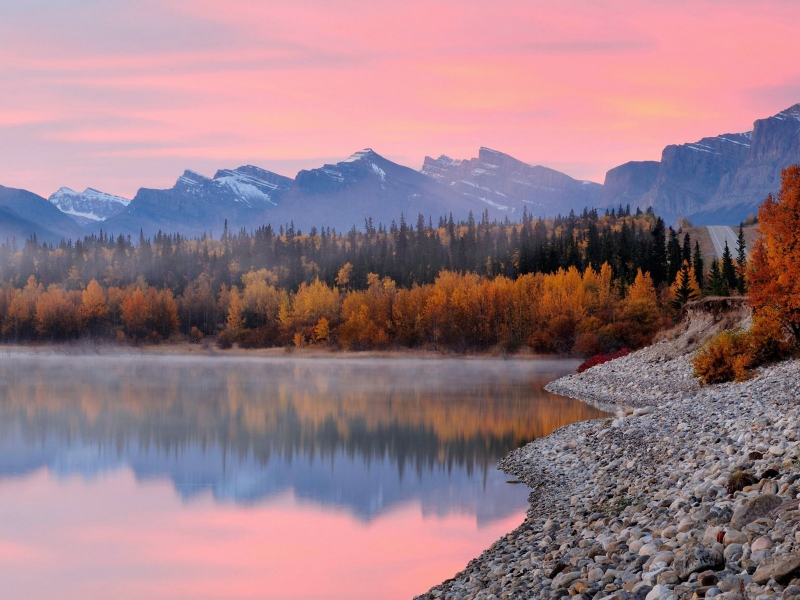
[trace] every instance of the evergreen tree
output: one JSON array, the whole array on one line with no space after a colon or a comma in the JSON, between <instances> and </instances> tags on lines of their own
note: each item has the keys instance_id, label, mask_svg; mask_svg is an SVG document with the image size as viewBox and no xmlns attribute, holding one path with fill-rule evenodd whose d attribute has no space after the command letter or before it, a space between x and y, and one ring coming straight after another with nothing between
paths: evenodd
<instances>
[{"instance_id":1,"label":"evergreen tree","mask_svg":"<svg viewBox=\"0 0 800 600\"><path fill-rule=\"evenodd\" d=\"M667 266L666 235L664 220L658 217L652 231L652 249L649 262L645 271L649 271L653 279L654 284L657 286L667 281ZM648 208L648 214L652 214L652 209Z\"/></svg>"},{"instance_id":2,"label":"evergreen tree","mask_svg":"<svg viewBox=\"0 0 800 600\"><path fill-rule=\"evenodd\" d=\"M737 289L740 294L745 294L746 290L746 268L747 264L746 251L746 242L744 236L742 224L740 224L738 232L737 243Z\"/></svg>"},{"instance_id":3,"label":"evergreen tree","mask_svg":"<svg viewBox=\"0 0 800 600\"><path fill-rule=\"evenodd\" d=\"M679 271L680 271L683 260L683 252L676 233L670 226L669 231L667 247L667 259L668 263L667 280L670 282L674 281Z\"/></svg>"},{"instance_id":4,"label":"evergreen tree","mask_svg":"<svg viewBox=\"0 0 800 600\"><path fill-rule=\"evenodd\" d=\"M718 260L714 258L711 263L705 289L705 294L708 296L729 296L729 291Z\"/></svg>"},{"instance_id":5,"label":"evergreen tree","mask_svg":"<svg viewBox=\"0 0 800 600\"><path fill-rule=\"evenodd\" d=\"M738 279L735 266L732 257L729 247L726 241L721 263L722 274L728 290L736 289L738 284Z\"/></svg>"},{"instance_id":6,"label":"evergreen tree","mask_svg":"<svg viewBox=\"0 0 800 600\"><path fill-rule=\"evenodd\" d=\"M687 232L684 237L682 249L682 261L688 261L691 265L692 259L692 250L690 234Z\"/></svg>"},{"instance_id":7,"label":"evergreen tree","mask_svg":"<svg viewBox=\"0 0 800 600\"><path fill-rule=\"evenodd\" d=\"M692 260L696 278L699 288L703 290L704 284L704 260L699 246L699 242L695 241L695 245L693 258Z\"/></svg>"}]
</instances>

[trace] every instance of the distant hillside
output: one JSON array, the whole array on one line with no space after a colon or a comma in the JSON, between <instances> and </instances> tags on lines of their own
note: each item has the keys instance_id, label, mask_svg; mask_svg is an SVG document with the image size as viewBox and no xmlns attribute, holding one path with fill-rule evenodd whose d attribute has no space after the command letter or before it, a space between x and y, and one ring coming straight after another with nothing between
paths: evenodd
<instances>
[{"instance_id":1,"label":"distant hillside","mask_svg":"<svg viewBox=\"0 0 800 600\"><path fill-rule=\"evenodd\" d=\"M83 235L82 230L78 224L45 199L28 191L0 186L0 241L4 242L8 239L15 238L20 246L26 239L35 233L40 242L58 243L63 238L70 239L77 239Z\"/></svg>"}]
</instances>

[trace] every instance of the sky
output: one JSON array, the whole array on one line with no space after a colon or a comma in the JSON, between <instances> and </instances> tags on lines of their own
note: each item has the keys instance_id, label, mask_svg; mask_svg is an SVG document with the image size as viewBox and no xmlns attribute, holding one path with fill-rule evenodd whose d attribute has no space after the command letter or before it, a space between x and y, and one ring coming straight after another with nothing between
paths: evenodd
<instances>
[{"instance_id":1,"label":"sky","mask_svg":"<svg viewBox=\"0 0 800 600\"><path fill-rule=\"evenodd\" d=\"M772 115L800 101L800 36L796 33L800 4L794 0L562 0L553 3L530 0L461 1L301 0L0 0L0 185L29 189L46 197L63 185L79 190L89 187L132 198L139 187L166 188L187 168L211 176L217 169L252 164L292 177L298 170L340 160L365 147L404 165L419 169L425 156L475 157L481 145L505 152L528 163L549 166L577 178L602 182L607 169L630 160L657 160L665 144L693 142L705 136L750 130L755 119Z\"/></svg>"}]
</instances>

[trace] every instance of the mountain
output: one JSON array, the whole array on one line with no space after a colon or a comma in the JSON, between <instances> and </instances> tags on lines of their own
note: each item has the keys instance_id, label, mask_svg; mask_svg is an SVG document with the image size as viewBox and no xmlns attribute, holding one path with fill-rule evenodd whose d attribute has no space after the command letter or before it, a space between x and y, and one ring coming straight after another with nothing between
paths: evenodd
<instances>
[{"instance_id":1,"label":"mountain","mask_svg":"<svg viewBox=\"0 0 800 600\"><path fill-rule=\"evenodd\" d=\"M541 166L532 166L503 153L486 148L480 148L478 157L466 160L453 159L443 155L436 159L425 157L422 173L469 198L476 200L505 213L511 218L519 218L524 208L535 216L553 216L559 213L566 214L571 210L579 211L586 207L595 206L603 186L587 181L579 181L552 169Z\"/></svg>"},{"instance_id":2,"label":"mountain","mask_svg":"<svg viewBox=\"0 0 800 600\"><path fill-rule=\"evenodd\" d=\"M44 198L25 190L0 186L0 239L3 243L8 238L16 238L19 245L32 234L36 234L39 241L44 241L56 244L63 239L78 239L84 236L79 225Z\"/></svg>"},{"instance_id":3,"label":"mountain","mask_svg":"<svg viewBox=\"0 0 800 600\"><path fill-rule=\"evenodd\" d=\"M659 173L660 163L656 161L631 161L607 171L599 201L599 206L614 206L632 204L638 204L641 199L654 185Z\"/></svg>"},{"instance_id":4,"label":"mountain","mask_svg":"<svg viewBox=\"0 0 800 600\"><path fill-rule=\"evenodd\" d=\"M774 116L756 121L752 132L732 133L702 139L694 143L666 146L659 162L628 163L607 172L601 202L601 206L614 206L630 202L632 206L644 209L651 207L668 221L674 221L680 216L687 217L696 224L737 223L756 211L758 206L768 194L777 192L780 186L780 172L784 167L800 162L800 103Z\"/></svg>"},{"instance_id":5,"label":"mountain","mask_svg":"<svg viewBox=\"0 0 800 600\"><path fill-rule=\"evenodd\" d=\"M293 185L279 206L265 215L274 227L293 221L296 227L306 230L312 226L330 226L344 232L352 227L363 228L367 217L371 217L376 227L380 222L388 226L393 220L398 223L402 214L409 223L415 223L419 214L436 222L440 216L448 216L451 212L455 219L466 218L471 210L477 220L486 208L492 217L503 218L504 210L453 189L422 173L388 160L368 148L354 154L345 160L334 164L326 164L321 168L300 171Z\"/></svg>"},{"instance_id":6,"label":"mountain","mask_svg":"<svg viewBox=\"0 0 800 600\"><path fill-rule=\"evenodd\" d=\"M278 205L282 197L292 184L292 179L252 166L245 166L232 170L219 170L212 179L189 170L185 171L172 188L165 190L141 188L128 206L120 213L95 226L115 235L119 233L137 235L141 229L148 236L160 231L180 233L187 236L200 235L204 232L221 233L226 219L231 229L242 227L256 227L263 224L263 214Z\"/></svg>"},{"instance_id":7,"label":"mountain","mask_svg":"<svg viewBox=\"0 0 800 600\"><path fill-rule=\"evenodd\" d=\"M92 222L103 221L122 212L131 200L99 191L89 187L80 194L67 187L63 187L50 196L48 200L64 213L70 216L80 224L87 224Z\"/></svg>"}]
</instances>

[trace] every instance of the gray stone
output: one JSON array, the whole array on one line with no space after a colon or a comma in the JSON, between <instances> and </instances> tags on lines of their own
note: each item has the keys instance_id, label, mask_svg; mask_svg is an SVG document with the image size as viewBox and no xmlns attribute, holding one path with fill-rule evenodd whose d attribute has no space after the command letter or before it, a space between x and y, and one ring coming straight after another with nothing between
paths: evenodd
<instances>
[{"instance_id":1,"label":"gray stone","mask_svg":"<svg viewBox=\"0 0 800 600\"><path fill-rule=\"evenodd\" d=\"M701 546L697 546L686 550L675 558L672 566L679 577L683 580L688 579L691 574L708 569L717 569L723 566L723 557L716 552L713 552Z\"/></svg>"},{"instance_id":2,"label":"gray stone","mask_svg":"<svg viewBox=\"0 0 800 600\"><path fill-rule=\"evenodd\" d=\"M782 500L777 496L773 494L760 494L745 499L741 502L737 504L731 519L731 526L736 529L740 529L744 526L760 518L767 516L776 508L782 504Z\"/></svg>"},{"instance_id":3,"label":"gray stone","mask_svg":"<svg viewBox=\"0 0 800 600\"><path fill-rule=\"evenodd\" d=\"M581 578L581 572L570 572L568 573L561 573L556 576L552 581L550 586L553 590L560 589L565 589L569 587L573 582Z\"/></svg>"}]
</instances>

